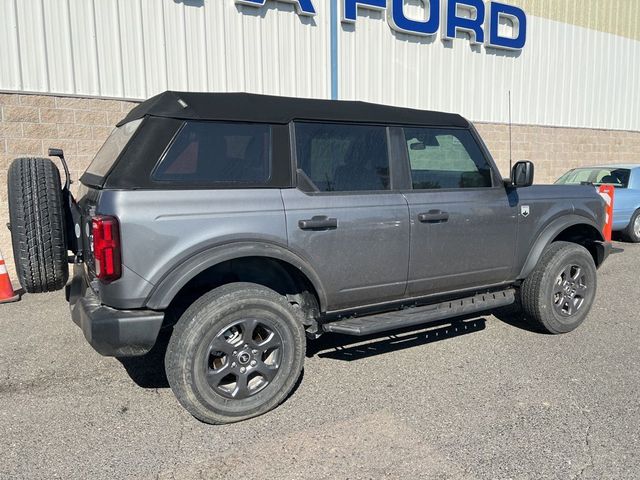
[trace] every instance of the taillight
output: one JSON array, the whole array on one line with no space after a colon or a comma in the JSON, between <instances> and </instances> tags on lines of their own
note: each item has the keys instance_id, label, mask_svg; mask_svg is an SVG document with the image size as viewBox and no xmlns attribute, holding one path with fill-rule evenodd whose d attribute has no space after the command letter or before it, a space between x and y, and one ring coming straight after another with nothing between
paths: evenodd
<instances>
[{"instance_id":1,"label":"taillight","mask_svg":"<svg viewBox=\"0 0 640 480\"><path fill-rule=\"evenodd\" d=\"M93 249L95 264L96 275L100 280L107 281L112 281L121 277L121 257L119 227L117 218L110 216L99 216L92 218Z\"/></svg>"}]
</instances>

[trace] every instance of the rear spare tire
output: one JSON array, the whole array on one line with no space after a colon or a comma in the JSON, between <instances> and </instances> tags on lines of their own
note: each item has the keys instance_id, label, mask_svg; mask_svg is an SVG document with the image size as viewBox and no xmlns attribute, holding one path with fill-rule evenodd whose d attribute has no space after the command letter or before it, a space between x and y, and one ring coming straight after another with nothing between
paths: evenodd
<instances>
[{"instance_id":1,"label":"rear spare tire","mask_svg":"<svg viewBox=\"0 0 640 480\"><path fill-rule=\"evenodd\" d=\"M8 171L8 201L13 249L17 275L21 285L28 293L37 293L60 290L64 287L68 279L68 251L66 239L65 214L59 170L51 160L43 158L19 158L13 161Z\"/></svg>"}]
</instances>

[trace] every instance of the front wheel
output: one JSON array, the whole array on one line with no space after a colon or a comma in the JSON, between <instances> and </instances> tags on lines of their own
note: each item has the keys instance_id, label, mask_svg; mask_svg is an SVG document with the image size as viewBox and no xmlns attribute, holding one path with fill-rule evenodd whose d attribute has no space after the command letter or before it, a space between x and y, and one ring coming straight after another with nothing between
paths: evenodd
<instances>
[{"instance_id":1,"label":"front wheel","mask_svg":"<svg viewBox=\"0 0 640 480\"><path fill-rule=\"evenodd\" d=\"M629 224L623 232L623 236L626 241L634 243L640 243L640 210L637 210L633 215L631 219Z\"/></svg>"},{"instance_id":2,"label":"front wheel","mask_svg":"<svg viewBox=\"0 0 640 480\"><path fill-rule=\"evenodd\" d=\"M586 318L594 301L597 287L597 273L594 261L590 253L583 246L566 242L555 242L547 247L533 272L524 281L520 292L523 314L535 327L552 334L567 333L577 328Z\"/></svg>"},{"instance_id":3,"label":"front wheel","mask_svg":"<svg viewBox=\"0 0 640 480\"><path fill-rule=\"evenodd\" d=\"M165 364L168 381L179 402L194 416L203 422L215 424L232 423L262 414L278 406L292 390L302 370L305 353L305 334L299 311L288 303L284 297L265 287L249 283L233 283L215 289L203 296L187 309L176 324L167 349Z\"/></svg>"}]
</instances>

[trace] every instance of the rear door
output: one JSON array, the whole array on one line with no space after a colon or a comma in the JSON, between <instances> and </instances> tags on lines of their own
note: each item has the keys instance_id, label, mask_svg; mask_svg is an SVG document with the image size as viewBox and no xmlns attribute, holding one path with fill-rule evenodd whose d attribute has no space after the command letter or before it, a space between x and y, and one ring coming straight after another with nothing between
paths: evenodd
<instances>
[{"instance_id":1,"label":"rear door","mask_svg":"<svg viewBox=\"0 0 640 480\"><path fill-rule=\"evenodd\" d=\"M389 153L387 129L383 126L299 122L295 124L294 132L298 174L298 188L282 190L290 247L308 260L319 275L326 290L329 311L381 302L403 297L406 285L409 248L409 219L407 203L403 195L392 190L393 174Z\"/></svg>"},{"instance_id":2,"label":"rear door","mask_svg":"<svg viewBox=\"0 0 640 480\"><path fill-rule=\"evenodd\" d=\"M516 199L509 200L505 187L498 181L492 166L471 132L465 129L414 127L403 129L413 189L405 194L409 204L411 227L411 248L407 295L418 296L448 292L499 283L508 280L514 261L517 214Z\"/></svg>"}]
</instances>

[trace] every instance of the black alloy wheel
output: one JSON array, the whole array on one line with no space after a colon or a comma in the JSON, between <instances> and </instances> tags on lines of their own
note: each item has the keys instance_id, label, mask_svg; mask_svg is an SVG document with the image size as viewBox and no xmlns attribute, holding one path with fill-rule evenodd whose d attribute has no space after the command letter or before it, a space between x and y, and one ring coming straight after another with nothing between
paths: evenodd
<instances>
[{"instance_id":1,"label":"black alloy wheel","mask_svg":"<svg viewBox=\"0 0 640 480\"><path fill-rule=\"evenodd\" d=\"M582 267L578 265L569 265L562 270L556 280L553 291L553 304L556 311L561 317L570 317L579 311L585 303L585 298L589 293L589 283L586 275Z\"/></svg>"},{"instance_id":2,"label":"black alloy wheel","mask_svg":"<svg viewBox=\"0 0 640 480\"><path fill-rule=\"evenodd\" d=\"M261 391L271 383L279 371L283 347L283 340L277 330L268 319L249 318L237 321L221 330L210 343L203 360L207 381L213 390L225 397L233 399L243 399L254 395Z\"/></svg>"},{"instance_id":3,"label":"black alloy wheel","mask_svg":"<svg viewBox=\"0 0 640 480\"><path fill-rule=\"evenodd\" d=\"M165 365L168 381L179 402L195 417L206 423L219 424L235 422L260 415L274 408L286 399L300 376L306 352L306 337L301 309L290 304L285 297L266 287L256 284L239 282L225 285L210 291L194 302L182 315L174 327L165 358Z\"/></svg>"},{"instance_id":4,"label":"black alloy wheel","mask_svg":"<svg viewBox=\"0 0 640 480\"><path fill-rule=\"evenodd\" d=\"M568 333L583 323L589 313L596 296L597 286L597 272L594 259L590 253L584 246L574 243L558 241L547 246L534 270L524 281L520 289L519 298L524 316L534 328L552 334Z\"/></svg>"}]
</instances>

